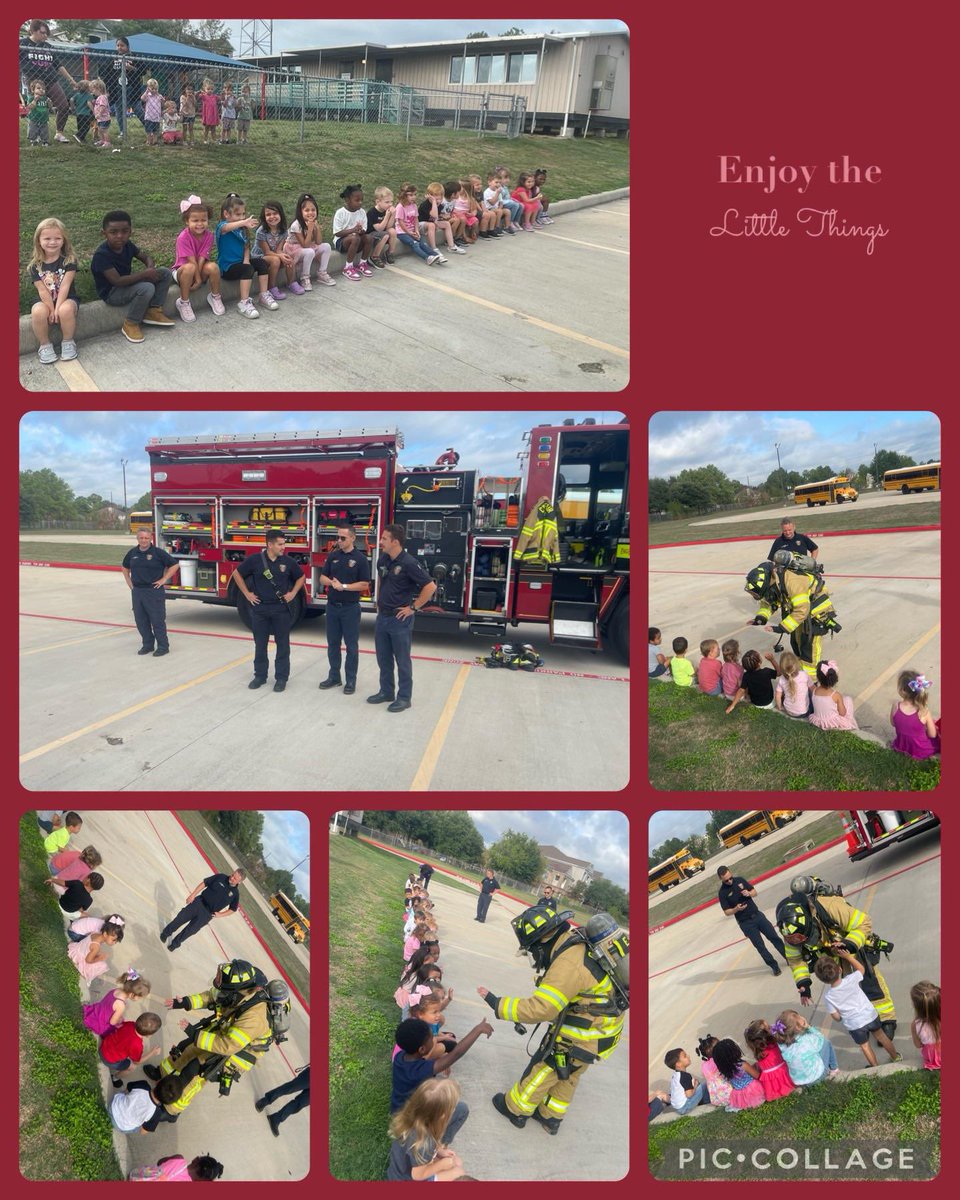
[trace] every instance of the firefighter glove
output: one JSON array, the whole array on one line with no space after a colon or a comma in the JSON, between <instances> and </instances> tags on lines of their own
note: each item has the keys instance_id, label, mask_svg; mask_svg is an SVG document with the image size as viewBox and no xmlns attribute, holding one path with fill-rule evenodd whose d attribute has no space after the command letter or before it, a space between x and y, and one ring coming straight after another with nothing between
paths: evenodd
<instances>
[{"instance_id":1,"label":"firefighter glove","mask_svg":"<svg viewBox=\"0 0 960 1200\"><path fill-rule=\"evenodd\" d=\"M766 625L768 619L758 614L754 619L752 623L753 625L758 626Z\"/></svg>"},{"instance_id":2,"label":"firefighter glove","mask_svg":"<svg viewBox=\"0 0 960 1200\"><path fill-rule=\"evenodd\" d=\"M777 624L771 627L773 632L777 634L785 634L788 632L782 624Z\"/></svg>"},{"instance_id":3,"label":"firefighter glove","mask_svg":"<svg viewBox=\"0 0 960 1200\"><path fill-rule=\"evenodd\" d=\"M489 990L483 998L485 1001L491 1008L496 1015L500 999Z\"/></svg>"},{"instance_id":4,"label":"firefighter glove","mask_svg":"<svg viewBox=\"0 0 960 1200\"><path fill-rule=\"evenodd\" d=\"M811 992L812 982L809 977L797 984L797 985L801 998L811 1000Z\"/></svg>"}]
</instances>

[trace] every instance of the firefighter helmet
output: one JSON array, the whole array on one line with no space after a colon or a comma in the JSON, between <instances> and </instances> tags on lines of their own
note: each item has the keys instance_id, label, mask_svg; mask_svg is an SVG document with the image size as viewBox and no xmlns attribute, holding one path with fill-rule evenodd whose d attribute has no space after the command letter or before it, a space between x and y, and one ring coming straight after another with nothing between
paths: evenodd
<instances>
[{"instance_id":1,"label":"firefighter helmet","mask_svg":"<svg viewBox=\"0 0 960 1200\"><path fill-rule=\"evenodd\" d=\"M770 561L765 561L750 571L746 577L745 590L760 598L764 596L770 577Z\"/></svg>"},{"instance_id":2,"label":"firefighter helmet","mask_svg":"<svg viewBox=\"0 0 960 1200\"><path fill-rule=\"evenodd\" d=\"M246 960L234 959L227 963L220 963L215 980L215 986L218 991L227 992L233 992L246 990L258 985L262 974Z\"/></svg>"},{"instance_id":3,"label":"firefighter helmet","mask_svg":"<svg viewBox=\"0 0 960 1200\"><path fill-rule=\"evenodd\" d=\"M512 920L511 924L518 941L520 954L528 952L533 945L570 928L569 921L574 915L570 910L558 911L554 904L539 904L529 908Z\"/></svg>"},{"instance_id":4,"label":"firefighter helmet","mask_svg":"<svg viewBox=\"0 0 960 1200\"><path fill-rule=\"evenodd\" d=\"M804 944L813 945L819 940L820 933L819 928L806 903L801 900L802 893L794 894L781 901L776 910L776 924L784 939L798 933L803 934Z\"/></svg>"}]
</instances>

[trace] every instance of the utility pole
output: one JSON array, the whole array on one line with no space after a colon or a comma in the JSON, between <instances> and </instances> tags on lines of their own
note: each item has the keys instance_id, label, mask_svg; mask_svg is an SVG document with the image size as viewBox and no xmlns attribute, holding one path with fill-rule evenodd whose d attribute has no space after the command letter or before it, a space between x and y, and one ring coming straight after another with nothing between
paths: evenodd
<instances>
[{"instance_id":1,"label":"utility pole","mask_svg":"<svg viewBox=\"0 0 960 1200\"><path fill-rule=\"evenodd\" d=\"M128 460L124 459L121 459L121 464L123 476L124 511L126 511L127 507L127 492L125 470Z\"/></svg>"},{"instance_id":2,"label":"utility pole","mask_svg":"<svg viewBox=\"0 0 960 1200\"><path fill-rule=\"evenodd\" d=\"M873 471L873 485L875 489L877 486L877 457L878 453L877 442L873 443L874 448Z\"/></svg>"},{"instance_id":3,"label":"utility pole","mask_svg":"<svg viewBox=\"0 0 960 1200\"><path fill-rule=\"evenodd\" d=\"M781 482L782 482L784 498L786 497L786 482L781 465L779 451L780 443L775 443L775 449L777 457L778 467L778 471L781 475Z\"/></svg>"}]
</instances>

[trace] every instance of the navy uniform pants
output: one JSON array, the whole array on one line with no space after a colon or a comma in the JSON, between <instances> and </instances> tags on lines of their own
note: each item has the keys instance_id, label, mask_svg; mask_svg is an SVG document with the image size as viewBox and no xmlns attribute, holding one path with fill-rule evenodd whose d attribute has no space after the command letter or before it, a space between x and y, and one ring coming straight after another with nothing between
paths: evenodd
<instances>
[{"instance_id":1,"label":"navy uniform pants","mask_svg":"<svg viewBox=\"0 0 960 1200\"><path fill-rule=\"evenodd\" d=\"M411 655L414 618L410 617L404 620L394 616L378 613L375 628L375 645L377 661L380 671L380 693L410 702L412 695L412 682L413 678ZM394 664L395 662L398 682L395 691Z\"/></svg>"},{"instance_id":2,"label":"navy uniform pants","mask_svg":"<svg viewBox=\"0 0 960 1200\"><path fill-rule=\"evenodd\" d=\"M281 1109L273 1115L273 1122L278 1125L310 1104L310 1069L308 1065L302 1072L286 1083L267 1091L263 1098L269 1105L282 1096L299 1093Z\"/></svg>"},{"instance_id":3,"label":"navy uniform pants","mask_svg":"<svg viewBox=\"0 0 960 1200\"><path fill-rule=\"evenodd\" d=\"M481 893L478 898L477 911L477 919L481 922L485 922L487 911L491 901L492 893Z\"/></svg>"},{"instance_id":4,"label":"navy uniform pants","mask_svg":"<svg viewBox=\"0 0 960 1200\"><path fill-rule=\"evenodd\" d=\"M772 968L779 965L769 952L763 942L764 937L770 942L781 956L785 959L784 945L770 921L761 911L752 918L738 922L740 930L752 943L765 963Z\"/></svg>"},{"instance_id":5,"label":"navy uniform pants","mask_svg":"<svg viewBox=\"0 0 960 1200\"><path fill-rule=\"evenodd\" d=\"M347 685L356 685L359 657L358 643L360 626L361 611L359 603L339 604L328 602L326 613L326 631L328 642L328 656L329 668L328 677L339 681L341 677L341 638L345 648L345 681Z\"/></svg>"},{"instance_id":6,"label":"navy uniform pants","mask_svg":"<svg viewBox=\"0 0 960 1200\"><path fill-rule=\"evenodd\" d=\"M202 898L198 896L194 901L184 907L167 925L160 936L164 939L181 926L186 925L179 935L169 944L171 948L176 949L184 941L198 932L212 920L213 915L202 902Z\"/></svg>"},{"instance_id":7,"label":"navy uniform pants","mask_svg":"<svg viewBox=\"0 0 960 1200\"><path fill-rule=\"evenodd\" d=\"M276 681L287 681L289 677L291 616L286 604L262 602L250 609L255 647L254 668L254 676L259 679L267 679L269 670L268 655L267 649L270 635L273 634L276 645L275 676Z\"/></svg>"},{"instance_id":8,"label":"navy uniform pants","mask_svg":"<svg viewBox=\"0 0 960 1200\"><path fill-rule=\"evenodd\" d=\"M134 587L131 591L133 613L137 627L142 639L143 648L153 649L155 644L158 649L169 649L165 615L165 595L163 589L148 587Z\"/></svg>"}]
</instances>

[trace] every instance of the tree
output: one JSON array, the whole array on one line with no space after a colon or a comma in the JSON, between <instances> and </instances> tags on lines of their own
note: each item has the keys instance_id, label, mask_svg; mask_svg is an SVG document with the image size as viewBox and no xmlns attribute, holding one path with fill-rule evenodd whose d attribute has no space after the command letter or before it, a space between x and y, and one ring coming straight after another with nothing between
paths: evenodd
<instances>
[{"instance_id":1,"label":"tree","mask_svg":"<svg viewBox=\"0 0 960 1200\"><path fill-rule=\"evenodd\" d=\"M670 485L666 479L659 477L649 479L648 492L648 513L658 513L666 511L670 498Z\"/></svg>"},{"instance_id":2,"label":"tree","mask_svg":"<svg viewBox=\"0 0 960 1200\"><path fill-rule=\"evenodd\" d=\"M262 855L261 837L263 828L264 818L262 813L254 810L215 810L215 824L223 834L241 854L252 857Z\"/></svg>"},{"instance_id":3,"label":"tree","mask_svg":"<svg viewBox=\"0 0 960 1200\"><path fill-rule=\"evenodd\" d=\"M133 505L133 509L143 511L148 510L152 510L152 496L149 491L143 494Z\"/></svg>"},{"instance_id":4,"label":"tree","mask_svg":"<svg viewBox=\"0 0 960 1200\"><path fill-rule=\"evenodd\" d=\"M19 515L21 523L43 520L68 519L75 515L75 496L69 485L49 468L21 471L19 475Z\"/></svg>"},{"instance_id":5,"label":"tree","mask_svg":"<svg viewBox=\"0 0 960 1200\"><path fill-rule=\"evenodd\" d=\"M889 470L917 465L912 457L900 454L894 451L879 449L874 460L875 483L879 483L882 479L884 473Z\"/></svg>"},{"instance_id":6,"label":"tree","mask_svg":"<svg viewBox=\"0 0 960 1200\"><path fill-rule=\"evenodd\" d=\"M831 478L837 474L830 465L823 465L821 466L813 467L804 472L803 478L803 482L819 482Z\"/></svg>"},{"instance_id":7,"label":"tree","mask_svg":"<svg viewBox=\"0 0 960 1200\"><path fill-rule=\"evenodd\" d=\"M539 881L542 874L544 863L537 841L530 835L508 829L501 836L499 840L490 847L486 864L523 883L535 884Z\"/></svg>"},{"instance_id":8,"label":"tree","mask_svg":"<svg viewBox=\"0 0 960 1200\"><path fill-rule=\"evenodd\" d=\"M582 902L587 889L587 884L585 880L578 880L569 890L569 898L577 902Z\"/></svg>"},{"instance_id":9,"label":"tree","mask_svg":"<svg viewBox=\"0 0 960 1200\"><path fill-rule=\"evenodd\" d=\"M629 895L624 889L605 879L592 881L587 888L584 895L584 904L607 911L619 922L623 924L627 923L629 919Z\"/></svg>"},{"instance_id":10,"label":"tree","mask_svg":"<svg viewBox=\"0 0 960 1200\"><path fill-rule=\"evenodd\" d=\"M706 833L708 837L720 843L719 829L751 810L711 810L709 819L706 826Z\"/></svg>"},{"instance_id":11,"label":"tree","mask_svg":"<svg viewBox=\"0 0 960 1200\"><path fill-rule=\"evenodd\" d=\"M440 811L435 813L434 832L432 847L438 852L466 862L480 863L484 848L483 840L468 813L461 810L455 811Z\"/></svg>"},{"instance_id":12,"label":"tree","mask_svg":"<svg viewBox=\"0 0 960 1200\"><path fill-rule=\"evenodd\" d=\"M521 35L525 34L526 31L518 27L514 26L505 31L501 32L498 36L503 37Z\"/></svg>"},{"instance_id":13,"label":"tree","mask_svg":"<svg viewBox=\"0 0 960 1200\"><path fill-rule=\"evenodd\" d=\"M466 35L466 40L470 40L488 38L489 34L484 31L476 31Z\"/></svg>"},{"instance_id":14,"label":"tree","mask_svg":"<svg viewBox=\"0 0 960 1200\"><path fill-rule=\"evenodd\" d=\"M188 34L182 39L185 44L196 46L227 57L232 57L234 49L223 21L216 19L198 20L194 26L188 22L189 30Z\"/></svg>"}]
</instances>

